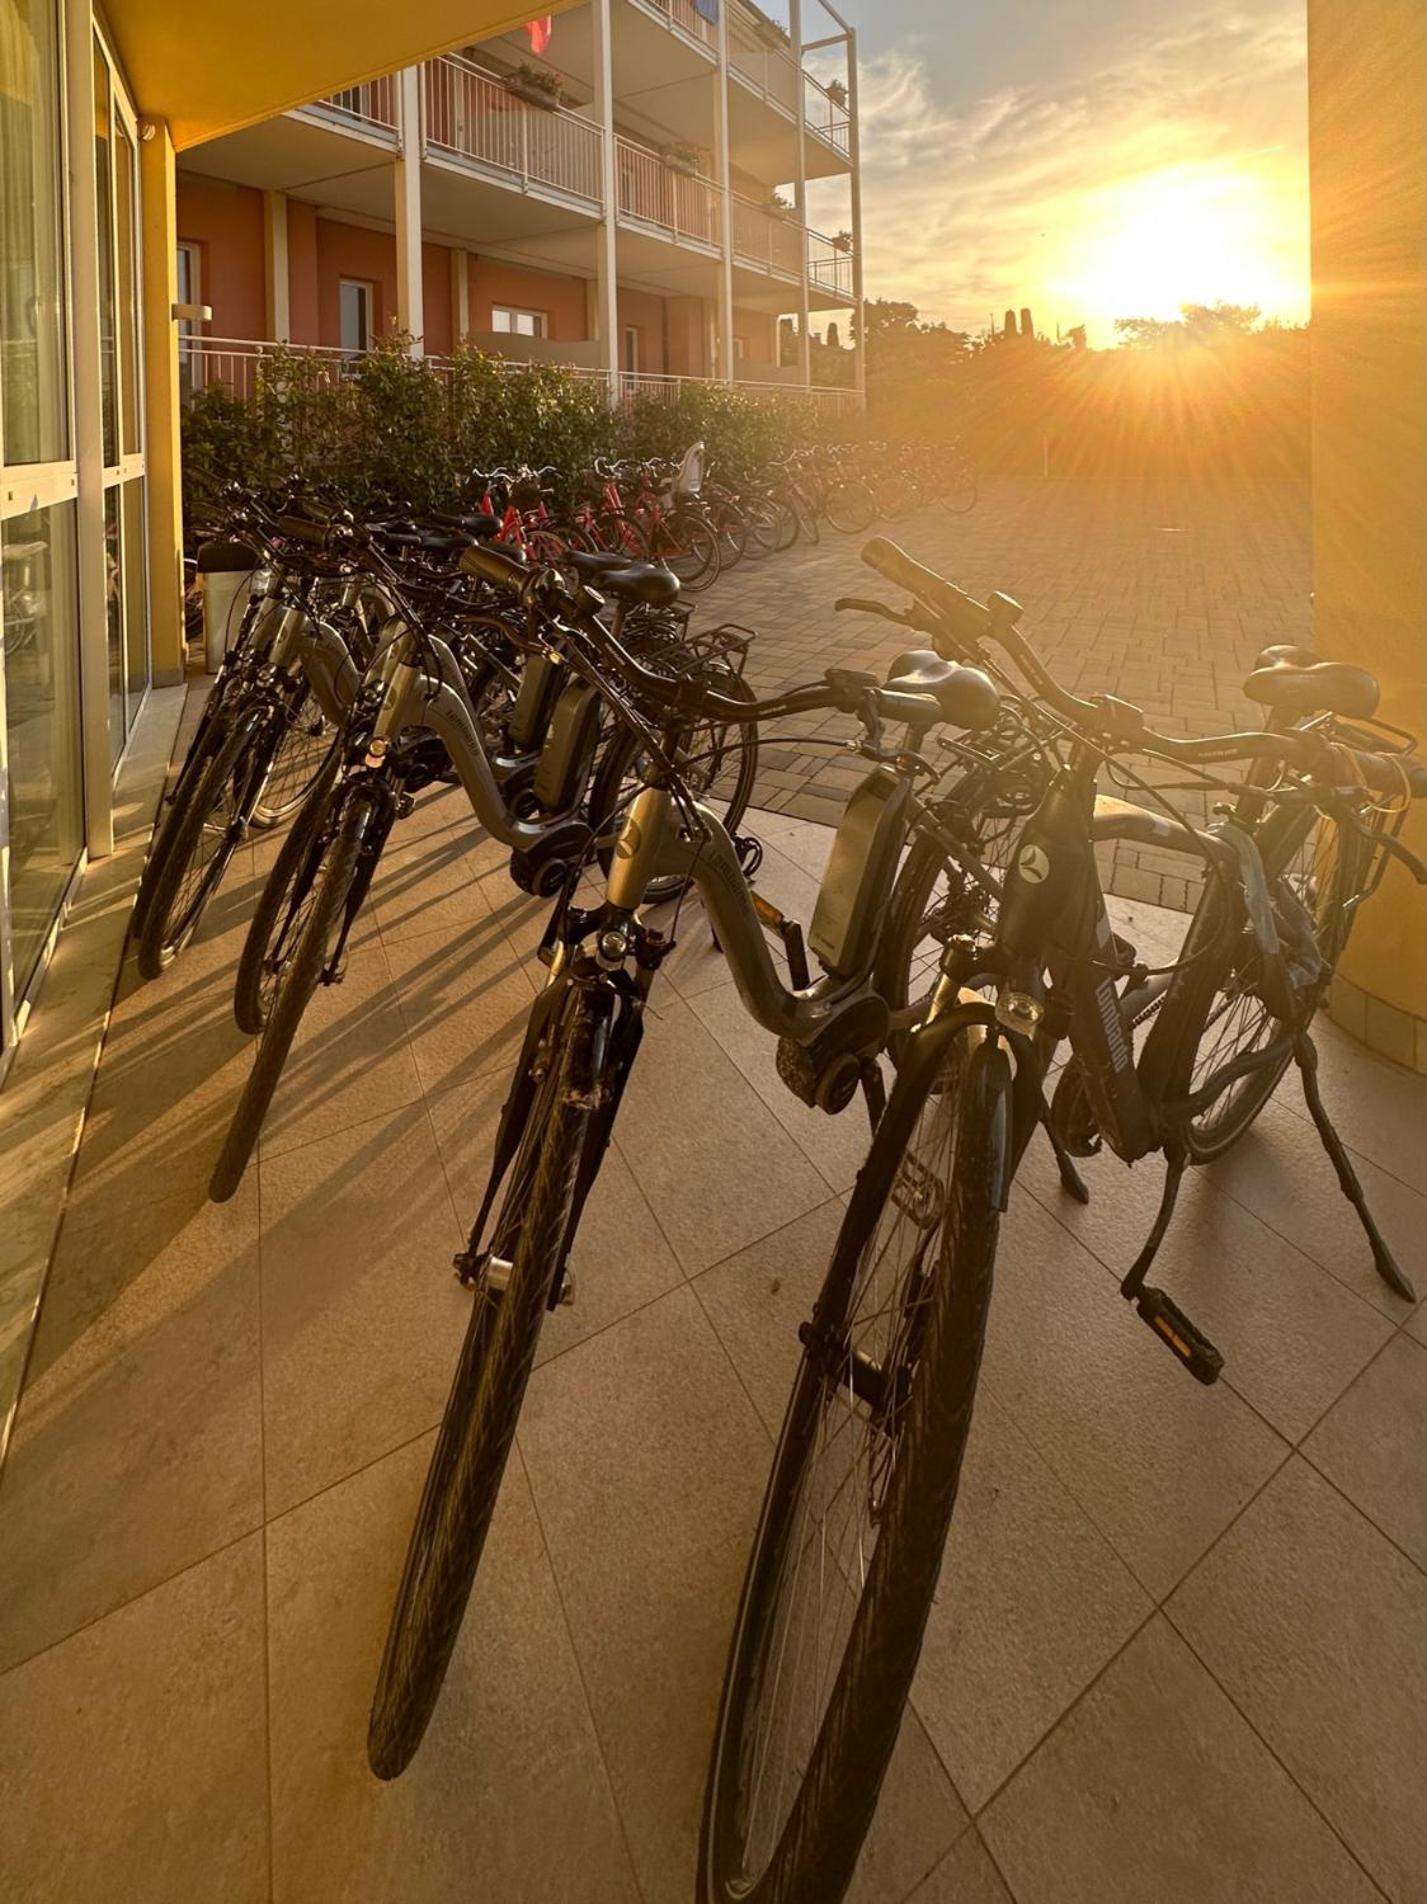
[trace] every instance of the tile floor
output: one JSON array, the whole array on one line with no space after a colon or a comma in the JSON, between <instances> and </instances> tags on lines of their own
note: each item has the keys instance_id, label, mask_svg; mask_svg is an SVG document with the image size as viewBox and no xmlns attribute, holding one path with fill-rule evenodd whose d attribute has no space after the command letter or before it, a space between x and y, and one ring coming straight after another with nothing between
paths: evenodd
<instances>
[{"instance_id":1,"label":"tile floor","mask_svg":"<svg viewBox=\"0 0 1427 1904\"><path fill-rule=\"evenodd\" d=\"M795 1349L793 1329L825 1263L862 1147L857 1123L808 1113L783 1092L696 914L689 914L577 1255L578 1301L550 1318L476 1596L427 1745L401 1782L376 1785L362 1756L366 1707L403 1544L468 1307L447 1266L472 1210L515 1039L535 988L534 913L450 792L424 797L387 865L347 980L313 1012L254 1168L232 1204L208 1206L202 1188L248 1059L227 991L243 924L272 847L251 847L189 954L153 986L123 975L0 1494L0 1898L42 1904L99 1899L688 1904L703 1771L731 1611ZM1423 1838L1427 1348L1423 1317L1380 1287L1292 1089L1229 1163L1192 1179L1165 1255L1166 1279L1228 1351L1227 1380L1206 1391L1182 1375L1118 1299L1113 1281L1145 1229L1158 1171L1094 1164L1091 1207L1068 1205L1034 1148L1005 1226L983 1386L960 1508L917 1686L854 1892L859 1904L1334 1904L1427 1898ZM1421 1159L1427 1082L1392 1070L1324 1027L1325 1071L1388 1230L1427 1286ZM824 828L766 814L767 886L806 896L828 846ZM1119 901L1119 924L1146 945L1173 945L1177 919Z\"/></svg>"}]
</instances>

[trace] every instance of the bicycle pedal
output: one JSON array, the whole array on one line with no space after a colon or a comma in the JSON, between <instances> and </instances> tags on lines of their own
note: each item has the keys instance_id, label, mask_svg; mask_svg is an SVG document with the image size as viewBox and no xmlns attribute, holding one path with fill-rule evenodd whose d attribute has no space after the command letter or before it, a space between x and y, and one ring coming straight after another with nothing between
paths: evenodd
<instances>
[{"instance_id":1,"label":"bicycle pedal","mask_svg":"<svg viewBox=\"0 0 1427 1904\"><path fill-rule=\"evenodd\" d=\"M1214 1345L1173 1301L1164 1290L1154 1286L1146 1286L1140 1292L1136 1301L1137 1313L1199 1383L1207 1386L1217 1382L1224 1365L1224 1358Z\"/></svg>"}]
</instances>

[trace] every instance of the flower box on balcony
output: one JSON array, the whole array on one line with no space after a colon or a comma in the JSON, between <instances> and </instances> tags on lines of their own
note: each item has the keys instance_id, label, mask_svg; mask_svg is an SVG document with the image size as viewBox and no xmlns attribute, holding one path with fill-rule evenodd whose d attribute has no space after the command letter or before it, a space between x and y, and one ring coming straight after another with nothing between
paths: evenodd
<instances>
[{"instance_id":1,"label":"flower box on balcony","mask_svg":"<svg viewBox=\"0 0 1427 1904\"><path fill-rule=\"evenodd\" d=\"M848 97L847 87L842 81L834 79L827 82L823 89L826 95L833 105L840 109L846 109Z\"/></svg>"},{"instance_id":2,"label":"flower box on balcony","mask_svg":"<svg viewBox=\"0 0 1427 1904\"><path fill-rule=\"evenodd\" d=\"M699 176L701 155L696 147L678 145L663 149L663 158L668 167L675 172L688 177Z\"/></svg>"},{"instance_id":3,"label":"flower box on balcony","mask_svg":"<svg viewBox=\"0 0 1427 1904\"><path fill-rule=\"evenodd\" d=\"M791 44L789 36L776 22L760 16L753 20L753 29L756 36L765 47L775 51L786 50Z\"/></svg>"},{"instance_id":4,"label":"flower box on balcony","mask_svg":"<svg viewBox=\"0 0 1427 1904\"><path fill-rule=\"evenodd\" d=\"M546 110L555 110L562 102L562 89L556 75L531 67L521 67L506 75L504 81L505 89L528 105Z\"/></svg>"},{"instance_id":5,"label":"flower box on balcony","mask_svg":"<svg viewBox=\"0 0 1427 1904\"><path fill-rule=\"evenodd\" d=\"M765 201L763 209L773 218L784 220L793 220L796 216L796 208L779 194L775 192L770 194Z\"/></svg>"},{"instance_id":6,"label":"flower box on balcony","mask_svg":"<svg viewBox=\"0 0 1427 1904\"><path fill-rule=\"evenodd\" d=\"M852 234L847 231L838 231L830 240L833 249L841 253L851 253L853 246Z\"/></svg>"}]
</instances>

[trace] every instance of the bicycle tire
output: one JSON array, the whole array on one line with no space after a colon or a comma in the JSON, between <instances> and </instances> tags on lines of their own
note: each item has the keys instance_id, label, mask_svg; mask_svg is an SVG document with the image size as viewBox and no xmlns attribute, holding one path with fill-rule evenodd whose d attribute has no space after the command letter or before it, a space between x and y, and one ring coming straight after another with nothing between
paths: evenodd
<instances>
[{"instance_id":1,"label":"bicycle tire","mask_svg":"<svg viewBox=\"0 0 1427 1904\"><path fill-rule=\"evenodd\" d=\"M224 797L235 781L244 754L263 744L265 709L250 706L243 714L209 729L207 761L183 804L172 808L163 835L150 857L154 875L144 900L137 958L139 973L146 980L156 979L186 947L231 863L246 816L241 814L242 794L235 796L232 816L223 824L222 835L191 894L184 882Z\"/></svg>"},{"instance_id":2,"label":"bicycle tire","mask_svg":"<svg viewBox=\"0 0 1427 1904\"><path fill-rule=\"evenodd\" d=\"M700 512L683 509L654 526L649 538L650 557L668 568L678 578L682 593L701 593L716 581L721 569L721 546L718 532Z\"/></svg>"},{"instance_id":3,"label":"bicycle tire","mask_svg":"<svg viewBox=\"0 0 1427 1904\"><path fill-rule=\"evenodd\" d=\"M729 1656L706 1792L698 1862L698 1904L837 1904L847 1892L897 1737L939 1575L970 1429L992 1283L999 1221L996 1190L1008 1161L1010 1069L1003 1047L983 1034L930 1031L900 1076L849 1205L812 1326L841 1340L855 1318L864 1261L876 1246L889 1211L926 1230L927 1193L906 1161L928 1115L951 1122L951 1171L930 1222L945 1233L927 1294L897 1330L917 1331L909 1388L897 1388L905 1412L870 1561L860 1546L852 1575L828 1555L825 1516L815 1583L820 1597L830 1571L839 1608L854 1600L843 1651L814 1652L832 1682L820 1718L814 1711L807 1761L782 1821L769 1825L767 1860L747 1855L758 1821L760 1791L747 1792L744 1772L751 1725L755 1774L776 1749L776 1740L757 1758L761 1705L798 1679L800 1654L785 1681L789 1639L781 1624L783 1593L812 1462L837 1441L820 1433L827 1393L845 1397L851 1390L823 1375L806 1346L790 1400L744 1584ZM868 1402L837 1402L847 1420ZM911 1207L897 1201L905 1172Z\"/></svg>"},{"instance_id":4,"label":"bicycle tire","mask_svg":"<svg viewBox=\"0 0 1427 1904\"><path fill-rule=\"evenodd\" d=\"M849 535L865 533L876 520L876 499L870 484L861 480L836 482L827 491L823 499L823 513L830 526L838 533Z\"/></svg>"},{"instance_id":5,"label":"bicycle tire","mask_svg":"<svg viewBox=\"0 0 1427 1904\"><path fill-rule=\"evenodd\" d=\"M290 704L283 708L284 727L261 790L252 810L252 826L259 831L272 831L298 811L321 771L333 738L333 730L303 680Z\"/></svg>"},{"instance_id":6,"label":"bicycle tire","mask_svg":"<svg viewBox=\"0 0 1427 1904\"><path fill-rule=\"evenodd\" d=\"M209 1197L223 1203L235 1194L250 1160L301 1021L327 962L332 935L342 915L376 806L371 795L360 789L348 804L333 851L322 868L317 898L294 955L291 969L264 1028L254 1063L238 1102L209 1182Z\"/></svg>"},{"instance_id":7,"label":"bicycle tire","mask_svg":"<svg viewBox=\"0 0 1427 1904\"><path fill-rule=\"evenodd\" d=\"M269 1017L273 998L265 995L264 981L270 948L279 929L290 930L289 896L329 815L341 757L339 747L330 748L324 767L285 838L262 889L244 941L235 980L234 1015L239 1028L252 1036L261 1033Z\"/></svg>"},{"instance_id":8,"label":"bicycle tire","mask_svg":"<svg viewBox=\"0 0 1427 1904\"><path fill-rule=\"evenodd\" d=\"M1215 943L1225 940L1225 896L1211 879L1190 924L1181 955L1187 962L1165 990L1145 1046L1144 1074L1171 1099L1197 1090L1232 1059L1259 1044L1272 1045L1286 1028L1250 990L1256 953L1246 929L1215 954ZM1333 868L1325 891L1301 893L1319 930L1321 952L1330 967L1342 952L1351 918L1333 916L1356 881L1362 850L1356 839L1328 817L1300 809L1279 809L1269 814L1259 832L1259 847L1270 892L1278 879L1293 877L1295 864L1319 827L1332 843ZM1276 1059L1232 1083L1182 1129L1191 1161L1204 1164L1226 1154L1255 1123L1293 1059L1287 1048Z\"/></svg>"},{"instance_id":9,"label":"bicycle tire","mask_svg":"<svg viewBox=\"0 0 1427 1904\"><path fill-rule=\"evenodd\" d=\"M568 1243L567 1232L599 1068L602 1019L589 993L574 993L564 1024L552 1025L552 1047L557 1053L527 1123L495 1232L494 1254L510 1246L510 1274L504 1294L497 1298L483 1282L478 1291L416 1516L375 1687L368 1732L368 1761L376 1777L389 1781L405 1770L429 1726L474 1583L533 1363L554 1274Z\"/></svg>"},{"instance_id":10,"label":"bicycle tire","mask_svg":"<svg viewBox=\"0 0 1427 1904\"><path fill-rule=\"evenodd\" d=\"M600 549L605 552L616 552L626 556L631 563L649 560L649 542L644 528L634 516L607 510L598 517L594 527L594 535Z\"/></svg>"}]
</instances>

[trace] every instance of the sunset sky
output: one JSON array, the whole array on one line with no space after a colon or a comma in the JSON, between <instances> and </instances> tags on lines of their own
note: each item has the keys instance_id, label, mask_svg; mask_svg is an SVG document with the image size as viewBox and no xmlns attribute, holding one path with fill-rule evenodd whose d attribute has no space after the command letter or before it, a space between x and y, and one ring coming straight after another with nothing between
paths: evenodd
<instances>
[{"instance_id":1,"label":"sunset sky","mask_svg":"<svg viewBox=\"0 0 1427 1904\"><path fill-rule=\"evenodd\" d=\"M910 299L928 316L977 331L1008 305L1030 305L1043 332L1085 322L1093 344L1112 344L1116 316L1171 316L1185 301L1258 303L1267 315L1301 321L1308 313L1308 252L1304 0L1180 0L840 0L859 34L867 294ZM812 200L812 223L839 213Z\"/></svg>"}]
</instances>

